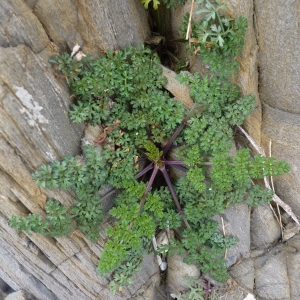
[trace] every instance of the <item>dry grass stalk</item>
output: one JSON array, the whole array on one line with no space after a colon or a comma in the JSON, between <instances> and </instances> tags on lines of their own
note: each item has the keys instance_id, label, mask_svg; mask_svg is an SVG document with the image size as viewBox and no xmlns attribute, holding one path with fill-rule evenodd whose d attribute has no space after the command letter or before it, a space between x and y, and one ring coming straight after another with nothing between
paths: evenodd
<instances>
[{"instance_id":1,"label":"dry grass stalk","mask_svg":"<svg viewBox=\"0 0 300 300\"><path fill-rule=\"evenodd\" d=\"M224 221L222 217L221 216L222 227L224 239L226 237L225 226L224 225ZM224 258L226 259L227 255L227 247L225 250Z\"/></svg>"},{"instance_id":2,"label":"dry grass stalk","mask_svg":"<svg viewBox=\"0 0 300 300\"><path fill-rule=\"evenodd\" d=\"M288 205L284 202L274 193L273 200L276 203L284 209L299 226L300 224L297 218L293 212L290 206ZM259 153L263 156L266 157L264 149L257 144L254 140L241 126L237 126L239 129L246 137L257 151ZM264 181L266 188L271 189L272 189L266 177L264 177Z\"/></svg>"},{"instance_id":3,"label":"dry grass stalk","mask_svg":"<svg viewBox=\"0 0 300 300\"><path fill-rule=\"evenodd\" d=\"M192 0L191 8L190 13L188 25L187 30L186 36L186 40L189 40L191 32L191 23L193 11L194 5L194 0Z\"/></svg>"},{"instance_id":4,"label":"dry grass stalk","mask_svg":"<svg viewBox=\"0 0 300 300\"><path fill-rule=\"evenodd\" d=\"M272 205L270 203L270 206L276 219L280 226L281 231L281 235L283 238L283 227L282 223L281 216L278 203L276 203L278 216L277 215L273 209ZM274 183L273 178L273 176L270 176L271 187L274 193L275 193ZM270 139L269 146L269 157L273 156L272 155L272 142Z\"/></svg>"}]
</instances>

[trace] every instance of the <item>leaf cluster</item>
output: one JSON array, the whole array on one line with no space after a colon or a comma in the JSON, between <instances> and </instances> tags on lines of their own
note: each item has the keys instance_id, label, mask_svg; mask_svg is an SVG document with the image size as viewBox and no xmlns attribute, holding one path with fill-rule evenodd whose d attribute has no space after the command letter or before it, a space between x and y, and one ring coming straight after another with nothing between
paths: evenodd
<instances>
[{"instance_id":1,"label":"leaf cluster","mask_svg":"<svg viewBox=\"0 0 300 300\"><path fill-rule=\"evenodd\" d=\"M244 41L244 37L247 27L247 21L244 17L240 16L236 19L227 16L225 12L227 6L219 0L198 0L199 6L197 14L201 14L202 18L197 22L192 21L191 26L190 51L200 57L204 64L208 67L211 74L216 74L223 78L229 78L238 71L239 65L237 57L242 52ZM189 14L186 14L183 19L181 31L184 36L186 34L189 20Z\"/></svg>"},{"instance_id":2,"label":"leaf cluster","mask_svg":"<svg viewBox=\"0 0 300 300\"><path fill-rule=\"evenodd\" d=\"M187 0L162 0L163 6L164 4L166 8L171 9L169 8L175 9L178 5L182 5L186 3ZM149 7L149 3L154 2L152 3L154 10L157 10L159 5L161 4L160 1L156 0L140 0L140 1L144 6L145 9L148 9Z\"/></svg>"},{"instance_id":3,"label":"leaf cluster","mask_svg":"<svg viewBox=\"0 0 300 300\"><path fill-rule=\"evenodd\" d=\"M42 165L38 171L32 174L33 178L40 187L45 188L54 189L58 188L65 189L72 189L78 197L73 200L73 204L68 210L57 201L49 200L46 205L47 220L44 224L40 216L31 215L26 218L24 217L20 218L14 217L10 218L12 227L18 230L32 231L56 236L68 234L75 226L84 232L88 238L94 241L98 240L99 236L99 227L103 218L102 206L100 202L99 190L107 185L108 169L104 160L96 147L88 145L84 150L85 157L66 157L61 161L56 161L49 165Z\"/></svg>"},{"instance_id":4,"label":"leaf cluster","mask_svg":"<svg viewBox=\"0 0 300 300\"><path fill-rule=\"evenodd\" d=\"M72 219L72 217L67 210L65 206L61 205L58 201L52 200L48 200L45 207L46 213L46 217L45 221L41 216L30 214L26 217L20 217L12 216L9 221L10 226L16 230L16 231L23 230L29 234L31 231L53 237L57 237L63 235L67 235L75 228L75 223Z\"/></svg>"}]
</instances>

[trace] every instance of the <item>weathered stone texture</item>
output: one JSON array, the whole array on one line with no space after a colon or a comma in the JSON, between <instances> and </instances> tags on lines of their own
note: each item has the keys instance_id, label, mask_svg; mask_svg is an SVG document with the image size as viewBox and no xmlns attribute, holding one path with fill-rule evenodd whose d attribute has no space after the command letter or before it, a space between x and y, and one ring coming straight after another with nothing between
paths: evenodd
<instances>
[{"instance_id":1,"label":"weathered stone texture","mask_svg":"<svg viewBox=\"0 0 300 300\"><path fill-rule=\"evenodd\" d=\"M299 85L300 75L300 63L299 59L300 51L299 26L299 11L300 3L296 0L266 2L262 0L255 0L255 11L257 23L257 33L259 49L258 63L260 79L259 82L259 91L263 107L262 140L265 149L268 149L269 141L272 140L272 154L279 159L284 159L290 163L291 167L291 171L286 175L275 180L275 186L278 193L287 203L291 205L296 215L300 215L299 202L300 197L299 184L299 152L300 126L299 122L300 104L300 89Z\"/></svg>"},{"instance_id":2,"label":"weathered stone texture","mask_svg":"<svg viewBox=\"0 0 300 300\"><path fill-rule=\"evenodd\" d=\"M251 242L253 247L257 247L262 246L268 247L268 245L277 242L281 237L281 230L279 225L275 218L271 209L268 204L264 204L253 208L251 216Z\"/></svg>"},{"instance_id":3,"label":"weathered stone texture","mask_svg":"<svg viewBox=\"0 0 300 300\"><path fill-rule=\"evenodd\" d=\"M181 290L184 290L186 286L184 281L189 279L189 277L193 277L195 278L199 277L200 273L199 269L197 267L193 265L189 265L183 262L184 255L174 255L168 257L167 285L168 291L171 295L171 293L175 294L179 294Z\"/></svg>"},{"instance_id":4,"label":"weathered stone texture","mask_svg":"<svg viewBox=\"0 0 300 300\"><path fill-rule=\"evenodd\" d=\"M85 51L92 54L97 53L102 49L117 49L129 45L138 45L149 36L149 30L146 22L145 13L143 7L138 0L128 0L124 1L120 0L112 2L108 0L101 1L93 0L67 0L58 2L54 2L45 0L36 1L30 0L25 0L28 6L45 28L46 32L57 46L65 51L72 49L76 42L77 43L84 46Z\"/></svg>"},{"instance_id":5,"label":"weathered stone texture","mask_svg":"<svg viewBox=\"0 0 300 300\"><path fill-rule=\"evenodd\" d=\"M264 264L256 266L255 277L256 291L259 299L264 299L273 300L277 299L284 300L290 300L290 290L289 279L286 266L286 258L283 252L273 256L267 260Z\"/></svg>"},{"instance_id":6,"label":"weathered stone texture","mask_svg":"<svg viewBox=\"0 0 300 300\"><path fill-rule=\"evenodd\" d=\"M239 285L246 289L247 291L252 292L253 292L254 286L254 263L252 259L245 259L240 263L236 265L231 268L230 273L231 278L237 281L238 281Z\"/></svg>"},{"instance_id":7,"label":"weathered stone texture","mask_svg":"<svg viewBox=\"0 0 300 300\"><path fill-rule=\"evenodd\" d=\"M242 16L246 18L248 22L248 27L246 32L244 48L241 57L241 66L236 82L242 91L243 95L252 94L255 96L256 101L254 109L244 122L244 124L249 134L260 144L261 138L261 131L262 111L260 97L257 89L258 85L257 58L259 48L257 44L256 31L255 25L253 21L254 4L253 1L243 0L225 0L224 3L226 3L228 7L228 13L235 17Z\"/></svg>"},{"instance_id":8,"label":"weathered stone texture","mask_svg":"<svg viewBox=\"0 0 300 300\"><path fill-rule=\"evenodd\" d=\"M222 232L224 231L226 236L232 236L236 238L237 242L235 246L229 249L226 254L227 266L231 266L236 263L239 258L247 256L250 251L250 211L248 206L245 202L240 204L236 204L231 206L224 211L224 213L217 215L214 219L218 221L219 225L219 231ZM223 219L223 224L221 219L221 218Z\"/></svg>"}]
</instances>

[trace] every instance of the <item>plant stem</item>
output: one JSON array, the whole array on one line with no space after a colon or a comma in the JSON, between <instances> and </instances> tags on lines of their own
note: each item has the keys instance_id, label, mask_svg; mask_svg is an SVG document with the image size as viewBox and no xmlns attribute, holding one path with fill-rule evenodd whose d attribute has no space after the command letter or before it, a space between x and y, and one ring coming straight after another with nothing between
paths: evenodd
<instances>
[{"instance_id":1,"label":"plant stem","mask_svg":"<svg viewBox=\"0 0 300 300\"><path fill-rule=\"evenodd\" d=\"M206 2L210 4L211 8L212 7L216 14L219 21L220 25L222 29L222 32L225 33L225 32L222 22L220 18L220 16L217 9L215 9L214 5L211 4L209 0L206 0Z\"/></svg>"},{"instance_id":2,"label":"plant stem","mask_svg":"<svg viewBox=\"0 0 300 300\"><path fill-rule=\"evenodd\" d=\"M187 124L187 121L193 112L197 105L196 103L195 103L189 112L187 116L182 122L170 139L163 149L163 157L170 149L175 140Z\"/></svg>"},{"instance_id":3,"label":"plant stem","mask_svg":"<svg viewBox=\"0 0 300 300\"><path fill-rule=\"evenodd\" d=\"M149 165L137 174L135 176L136 180L137 179L141 177L145 174L150 170L153 168L154 164L152 163Z\"/></svg>"},{"instance_id":4,"label":"plant stem","mask_svg":"<svg viewBox=\"0 0 300 300\"><path fill-rule=\"evenodd\" d=\"M183 220L185 224L188 229L191 229L190 224L189 226L188 222L185 217L181 207L179 201L172 184L166 169L164 165L163 167L160 168L160 169L164 177L170 191L176 206L177 206L178 211L180 215L181 215Z\"/></svg>"},{"instance_id":5,"label":"plant stem","mask_svg":"<svg viewBox=\"0 0 300 300\"><path fill-rule=\"evenodd\" d=\"M140 202L139 208L139 212L141 212L142 209L146 200L148 193L153 184L154 180L159 169L157 166L154 166L154 168L149 181L146 188L144 193Z\"/></svg>"},{"instance_id":6,"label":"plant stem","mask_svg":"<svg viewBox=\"0 0 300 300\"><path fill-rule=\"evenodd\" d=\"M171 166L183 172L187 172L187 169L184 167L180 165L175 165L177 164Z\"/></svg>"},{"instance_id":7,"label":"plant stem","mask_svg":"<svg viewBox=\"0 0 300 300\"><path fill-rule=\"evenodd\" d=\"M184 128L186 126L187 122L185 119L177 129L173 135L163 149L163 156L166 155L172 145L177 137L181 132Z\"/></svg>"},{"instance_id":8,"label":"plant stem","mask_svg":"<svg viewBox=\"0 0 300 300\"><path fill-rule=\"evenodd\" d=\"M166 160L162 162L166 165L170 165L175 168L176 168L181 171L186 172L187 170L185 166L185 163L182 161L168 161Z\"/></svg>"},{"instance_id":9,"label":"plant stem","mask_svg":"<svg viewBox=\"0 0 300 300\"><path fill-rule=\"evenodd\" d=\"M185 166L185 163L183 161L179 161L171 160L173 161L166 160L162 160L162 162L166 165L180 165Z\"/></svg>"}]
</instances>

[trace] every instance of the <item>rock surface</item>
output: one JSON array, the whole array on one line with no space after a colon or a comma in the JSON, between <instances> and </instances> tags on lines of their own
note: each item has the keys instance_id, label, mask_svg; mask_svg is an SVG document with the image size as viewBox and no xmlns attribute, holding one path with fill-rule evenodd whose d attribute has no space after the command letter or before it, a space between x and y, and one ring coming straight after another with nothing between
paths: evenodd
<instances>
[{"instance_id":1,"label":"rock surface","mask_svg":"<svg viewBox=\"0 0 300 300\"><path fill-rule=\"evenodd\" d=\"M233 265L242 257L246 257L250 250L250 211L248 206L245 202L240 204L236 204L231 206L222 214L217 215L214 219L218 220L219 226L219 231L224 233L225 231L226 236L234 236L237 241L236 245L232 248L228 249L226 256L227 264L228 268Z\"/></svg>"},{"instance_id":2,"label":"rock surface","mask_svg":"<svg viewBox=\"0 0 300 300\"><path fill-rule=\"evenodd\" d=\"M300 94L299 80L300 76L300 62L298 58L300 53L299 26L299 1L290 0L282 2L278 1L267 3L262 0L255 0L255 11L257 23L257 34L259 49L258 63L260 75L259 80L259 91L261 100L263 104L262 141L265 149L268 149L270 139L272 142L272 155L285 160L290 163L291 167L289 174L283 176L275 179L275 187L280 197L284 198L287 203L291 205L296 215L300 215L299 165L299 148L300 126L299 120L300 106L299 96Z\"/></svg>"},{"instance_id":3,"label":"rock surface","mask_svg":"<svg viewBox=\"0 0 300 300\"><path fill-rule=\"evenodd\" d=\"M168 258L167 283L168 294L178 294L187 287L184 281L189 279L189 277L199 278L200 273L199 269L195 266L193 265L189 265L183 262L183 256L181 255L173 255Z\"/></svg>"},{"instance_id":4,"label":"rock surface","mask_svg":"<svg viewBox=\"0 0 300 300\"><path fill-rule=\"evenodd\" d=\"M278 241L281 237L281 232L280 227L273 214L268 204L264 204L253 208L251 216L251 242L253 247L257 247L262 246L268 247L268 245Z\"/></svg>"},{"instance_id":5,"label":"rock surface","mask_svg":"<svg viewBox=\"0 0 300 300\"><path fill-rule=\"evenodd\" d=\"M8 295L4 300L27 300L28 298L26 296L24 291L17 291L19 292L14 292Z\"/></svg>"}]
</instances>

